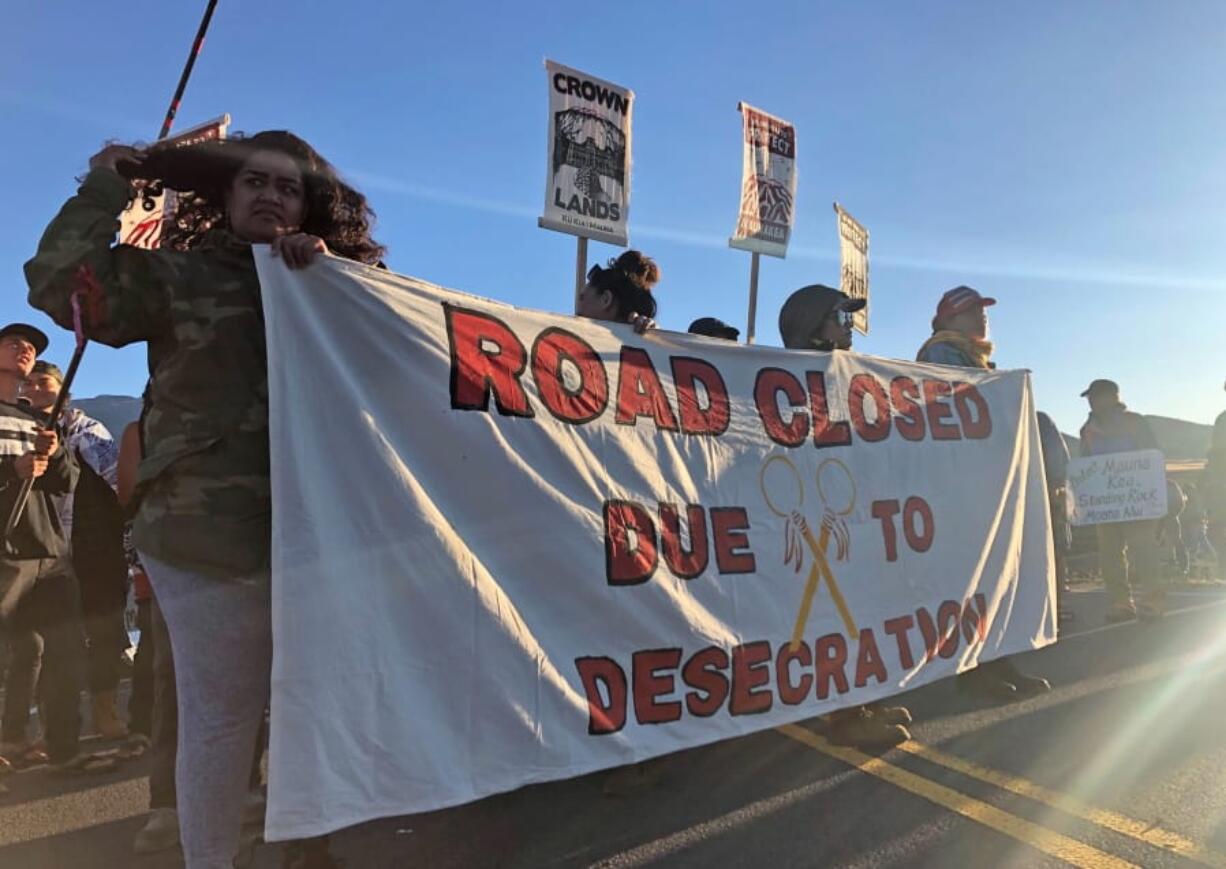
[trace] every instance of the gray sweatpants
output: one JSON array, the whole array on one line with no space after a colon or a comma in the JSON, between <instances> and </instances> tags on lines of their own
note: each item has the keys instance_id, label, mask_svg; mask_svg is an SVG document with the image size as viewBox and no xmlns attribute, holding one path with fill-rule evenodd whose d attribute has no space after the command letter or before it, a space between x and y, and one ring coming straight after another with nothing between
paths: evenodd
<instances>
[{"instance_id":1,"label":"gray sweatpants","mask_svg":"<svg viewBox=\"0 0 1226 869\"><path fill-rule=\"evenodd\" d=\"M187 869L230 869L239 848L243 807L258 732L269 696L272 647L269 573L221 580L172 566L140 553L169 630L175 665L179 723L176 783L182 847Z\"/></svg>"}]
</instances>

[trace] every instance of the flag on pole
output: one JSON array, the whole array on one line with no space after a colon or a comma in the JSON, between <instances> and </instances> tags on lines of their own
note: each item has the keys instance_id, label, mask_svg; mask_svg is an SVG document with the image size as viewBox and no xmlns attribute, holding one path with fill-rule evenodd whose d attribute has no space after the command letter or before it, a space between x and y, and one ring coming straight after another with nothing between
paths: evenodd
<instances>
[{"instance_id":1,"label":"flag on pole","mask_svg":"<svg viewBox=\"0 0 1226 869\"><path fill-rule=\"evenodd\" d=\"M159 248L164 220L174 212L174 192L163 189L160 184L138 180L134 196L120 216L119 243L152 250ZM225 138L231 119L228 113L189 129L160 143L158 147L179 147Z\"/></svg>"},{"instance_id":2,"label":"flag on pole","mask_svg":"<svg viewBox=\"0 0 1226 869\"><path fill-rule=\"evenodd\" d=\"M743 117L744 142L741 204L736 228L728 243L731 247L783 258L786 254L794 219L794 206L796 191L796 132L792 124L741 102L738 107Z\"/></svg>"}]
</instances>

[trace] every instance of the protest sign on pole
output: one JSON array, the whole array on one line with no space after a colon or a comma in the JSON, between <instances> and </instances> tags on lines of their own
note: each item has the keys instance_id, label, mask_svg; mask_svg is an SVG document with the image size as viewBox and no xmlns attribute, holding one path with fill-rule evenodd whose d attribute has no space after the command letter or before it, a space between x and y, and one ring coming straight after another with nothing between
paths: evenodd
<instances>
[{"instance_id":1,"label":"protest sign on pole","mask_svg":"<svg viewBox=\"0 0 1226 869\"><path fill-rule=\"evenodd\" d=\"M120 216L119 243L147 249L156 249L160 244L163 222L174 214L174 191L167 191L157 182L135 181L134 186L134 195ZM231 119L230 114L225 114L160 142L158 148L177 147L225 138Z\"/></svg>"},{"instance_id":2,"label":"protest sign on pole","mask_svg":"<svg viewBox=\"0 0 1226 869\"><path fill-rule=\"evenodd\" d=\"M867 305L852 314L852 327L866 336L869 332L869 234L866 228L835 202L834 209L836 213L840 247L840 291L853 299L864 299Z\"/></svg>"},{"instance_id":3,"label":"protest sign on pole","mask_svg":"<svg viewBox=\"0 0 1226 869\"><path fill-rule=\"evenodd\" d=\"M538 221L538 226L578 236L575 297L582 288L586 267L586 243L589 238L619 246L627 246L631 172L633 91L546 59L549 100L548 152L544 214Z\"/></svg>"},{"instance_id":4,"label":"protest sign on pole","mask_svg":"<svg viewBox=\"0 0 1226 869\"><path fill-rule=\"evenodd\" d=\"M748 320L746 334L746 343L754 343L759 256L763 254L785 258L794 218L794 204L796 192L796 133L793 125L742 102L737 105L743 120L743 164L740 205L736 227L728 245L752 252Z\"/></svg>"},{"instance_id":5,"label":"protest sign on pole","mask_svg":"<svg viewBox=\"0 0 1226 869\"><path fill-rule=\"evenodd\" d=\"M274 647L268 839L303 838L376 818L438 809L523 785L585 774L878 700L1006 655L1048 645L1056 636L1051 531L1035 414L1026 372L943 368L842 352L830 354L752 347L517 308L333 257L293 272L261 246L255 251L266 321L269 366Z\"/></svg>"},{"instance_id":6,"label":"protest sign on pole","mask_svg":"<svg viewBox=\"0 0 1226 869\"><path fill-rule=\"evenodd\" d=\"M1069 486L1072 504L1072 524L1080 526L1165 518L1168 510L1165 459L1160 451L1151 449L1073 458L1068 467Z\"/></svg>"}]
</instances>

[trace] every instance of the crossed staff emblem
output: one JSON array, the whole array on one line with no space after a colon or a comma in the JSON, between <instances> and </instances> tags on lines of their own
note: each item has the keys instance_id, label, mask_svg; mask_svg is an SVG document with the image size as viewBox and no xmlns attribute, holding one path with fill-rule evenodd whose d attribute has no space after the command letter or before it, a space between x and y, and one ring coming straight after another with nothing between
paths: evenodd
<instances>
[{"instance_id":1,"label":"crossed staff emblem","mask_svg":"<svg viewBox=\"0 0 1226 869\"><path fill-rule=\"evenodd\" d=\"M855 482L845 464L834 458L825 459L818 467L816 477L817 494L824 506L819 534L816 540L803 513L804 487L800 473L789 458L777 455L766 460L760 472L760 486L766 506L777 516L786 520L784 528L784 564L792 566L798 575L804 564L804 548L808 549L812 560L793 630L790 646L795 651L799 646L820 581L824 579L849 638L857 637L859 633L830 565L827 552L833 536L835 544L835 561L846 561L850 553L850 535L844 518L854 510L856 501ZM787 470L787 475L794 483L795 496L785 506L771 496L767 482L768 471L777 463ZM836 491L835 482L840 475L846 482L846 495Z\"/></svg>"}]
</instances>

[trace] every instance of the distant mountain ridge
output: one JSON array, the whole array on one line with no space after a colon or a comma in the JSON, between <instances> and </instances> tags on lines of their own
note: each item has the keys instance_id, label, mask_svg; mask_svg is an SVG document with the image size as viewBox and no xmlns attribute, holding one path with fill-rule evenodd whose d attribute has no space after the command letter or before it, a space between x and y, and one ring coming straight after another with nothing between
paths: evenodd
<instances>
[{"instance_id":1,"label":"distant mountain ridge","mask_svg":"<svg viewBox=\"0 0 1226 869\"><path fill-rule=\"evenodd\" d=\"M87 415L101 421L116 439L120 438L125 427L140 416L141 398L118 395L101 395L90 398L72 398L71 405L79 408Z\"/></svg>"}]
</instances>

